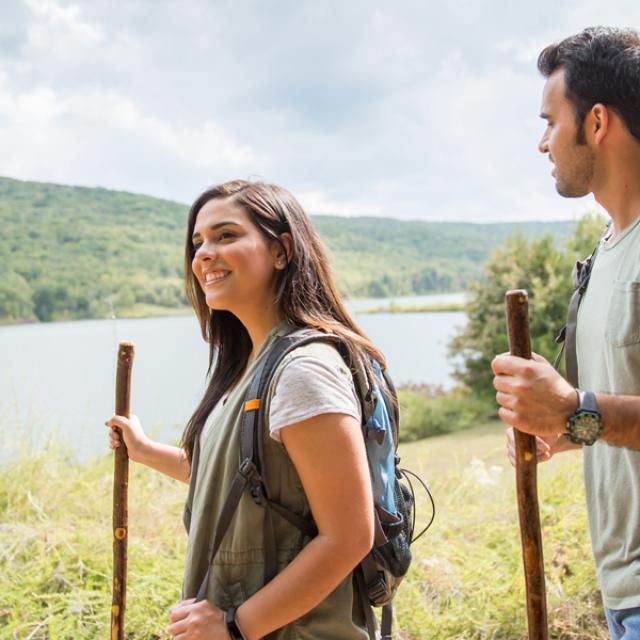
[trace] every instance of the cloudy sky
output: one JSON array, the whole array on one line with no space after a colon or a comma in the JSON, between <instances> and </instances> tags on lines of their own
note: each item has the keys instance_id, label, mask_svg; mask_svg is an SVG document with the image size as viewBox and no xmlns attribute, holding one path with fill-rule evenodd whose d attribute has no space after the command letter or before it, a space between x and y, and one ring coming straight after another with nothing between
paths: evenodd
<instances>
[{"instance_id":1,"label":"cloudy sky","mask_svg":"<svg viewBox=\"0 0 640 640\"><path fill-rule=\"evenodd\" d=\"M394 216L407 219L483 221L572 218L593 206L592 198L566 201L555 194L548 161L535 150L544 125L538 116L543 82L534 67L538 52L545 45L593 24L640 27L639 0L399 0L384 2L373 0L2 0L0 14L0 176L129 190L190 203L205 186L236 177L257 177L282 184L295 193L311 213Z\"/></svg>"}]
</instances>

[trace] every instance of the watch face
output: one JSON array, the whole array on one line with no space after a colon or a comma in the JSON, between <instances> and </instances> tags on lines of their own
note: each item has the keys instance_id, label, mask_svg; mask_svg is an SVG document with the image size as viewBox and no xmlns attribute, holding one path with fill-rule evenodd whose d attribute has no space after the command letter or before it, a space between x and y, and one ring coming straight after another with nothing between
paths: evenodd
<instances>
[{"instance_id":1,"label":"watch face","mask_svg":"<svg viewBox=\"0 0 640 640\"><path fill-rule=\"evenodd\" d=\"M593 444L602 432L602 422L600 418L597 414L585 412L572 417L569 421L569 433L574 441L583 444Z\"/></svg>"}]
</instances>

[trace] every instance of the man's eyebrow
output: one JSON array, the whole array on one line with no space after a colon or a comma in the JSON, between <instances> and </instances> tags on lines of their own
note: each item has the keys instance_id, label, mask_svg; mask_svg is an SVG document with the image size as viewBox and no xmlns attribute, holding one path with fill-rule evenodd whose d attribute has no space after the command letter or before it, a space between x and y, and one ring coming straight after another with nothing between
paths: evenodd
<instances>
[{"instance_id":1,"label":"man's eyebrow","mask_svg":"<svg viewBox=\"0 0 640 640\"><path fill-rule=\"evenodd\" d=\"M217 223L207 228L212 231L213 231L221 227L229 225L238 226L242 226L238 223L233 221L223 221L218 223ZM201 235L200 232L196 231L192 234L192 238L194 238Z\"/></svg>"}]
</instances>

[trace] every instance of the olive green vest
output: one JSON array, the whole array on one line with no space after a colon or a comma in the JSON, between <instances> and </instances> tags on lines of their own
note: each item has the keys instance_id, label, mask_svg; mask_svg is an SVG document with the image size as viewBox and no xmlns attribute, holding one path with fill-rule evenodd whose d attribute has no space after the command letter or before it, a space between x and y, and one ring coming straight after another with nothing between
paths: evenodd
<instances>
[{"instance_id":1,"label":"olive green vest","mask_svg":"<svg viewBox=\"0 0 640 640\"><path fill-rule=\"evenodd\" d=\"M196 442L193 458L189 490L184 513L184 523L189 535L183 586L183 598L195 597L205 576L216 526L222 506L240 462L239 435L243 401L254 371L277 337L290 332L292 327L280 324L272 331L255 360L228 398L220 416L207 435L202 447ZM264 508L254 502L246 490L210 570L207 594L207 600L223 610L241 604L262 587L264 578L263 528ZM269 636L278 640L316 640L320 639L365 640L368 636L350 575L322 602L308 613ZM309 516L310 508L299 477L283 445L273 440L268 433L263 433L263 462L274 501L301 515ZM285 568L309 541L308 537L278 515L274 515L277 550L278 572ZM274 375L266 399L268 406L281 370L291 358L306 353L320 353L326 345L311 344L299 348L287 356Z\"/></svg>"}]
</instances>

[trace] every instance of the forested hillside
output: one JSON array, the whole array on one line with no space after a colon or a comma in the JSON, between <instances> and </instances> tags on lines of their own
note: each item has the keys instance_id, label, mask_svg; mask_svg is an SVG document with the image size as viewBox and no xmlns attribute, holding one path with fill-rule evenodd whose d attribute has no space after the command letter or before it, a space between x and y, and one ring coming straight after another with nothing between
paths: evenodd
<instances>
[{"instance_id":1,"label":"forested hillside","mask_svg":"<svg viewBox=\"0 0 640 640\"><path fill-rule=\"evenodd\" d=\"M182 290L182 255L187 205L141 195L96 188L82 188L0 178L0 322L43 321L72 318L93 318L150 314L162 309L174 309L186 303ZM518 230L532 238L549 233L563 239L570 231L572 223L479 224L402 221L386 218L351 218L315 216L315 222L330 251L342 292L349 297L393 296L462 290L470 280L481 276L482 266L492 251Z\"/></svg>"},{"instance_id":2,"label":"forested hillside","mask_svg":"<svg viewBox=\"0 0 640 640\"><path fill-rule=\"evenodd\" d=\"M569 236L573 227L572 222L480 224L453 222L400 221L395 219L366 217L350 218L327 216L315 216L314 221L329 248L343 292L354 297L385 297L465 290L471 280L482 278L482 268L491 253L504 244L507 238L519 232L529 238L538 238L548 234L559 240Z\"/></svg>"}]
</instances>

